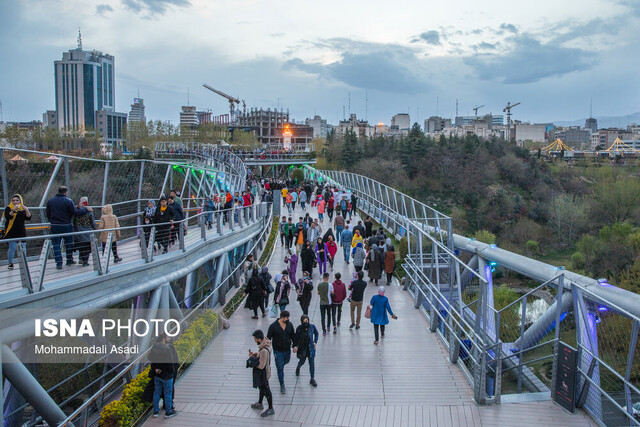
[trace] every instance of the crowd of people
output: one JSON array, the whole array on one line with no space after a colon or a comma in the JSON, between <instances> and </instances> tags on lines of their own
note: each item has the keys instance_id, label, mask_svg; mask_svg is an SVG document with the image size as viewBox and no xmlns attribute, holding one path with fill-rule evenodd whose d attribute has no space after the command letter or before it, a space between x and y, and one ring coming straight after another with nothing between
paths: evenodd
<instances>
[{"instance_id":1,"label":"crowd of people","mask_svg":"<svg viewBox=\"0 0 640 427\"><path fill-rule=\"evenodd\" d=\"M390 285L395 267L395 253L391 238L387 237L383 228L375 229L372 219L367 216L364 222L356 216L358 197L352 193L345 193L334 187L308 181L301 184L291 180L262 181L266 198L272 198L272 193L279 192L282 198L282 206L288 214L281 217L278 230L280 243L286 253L283 261L286 268L272 276L267 267L258 266L252 255L248 256L243 267L246 280L245 292L248 296L245 307L253 310L253 319L259 319L258 310L265 316L277 318L269 327L266 334L259 329L252 333L259 352L250 352L247 367L253 368L253 385L260 390L259 399L251 408L263 410L265 397L269 407L260 415L267 416L275 414L269 382L271 370L271 354L273 354L281 393L285 395L284 367L291 359L291 352L296 353L299 360L295 373L298 377L303 365L308 362L311 386L317 387L314 362L320 331L324 337L330 333L337 334L342 322L343 305L347 301L350 312L350 329L360 330L365 294L368 284L364 279L367 273L370 284L378 285L384 271L386 275L386 286ZM396 319L385 293L386 287L380 285L364 311L373 324L376 346L385 334L385 327L389 322L389 316ZM333 273L336 257L341 255L347 265L353 265L352 277L344 282L342 272ZM310 323L309 310L314 291L318 295L321 326ZM303 312L297 329L292 323L288 309L294 296ZM303 211L294 223L293 212ZM313 280L316 270L320 281L314 285Z\"/></svg>"}]
</instances>

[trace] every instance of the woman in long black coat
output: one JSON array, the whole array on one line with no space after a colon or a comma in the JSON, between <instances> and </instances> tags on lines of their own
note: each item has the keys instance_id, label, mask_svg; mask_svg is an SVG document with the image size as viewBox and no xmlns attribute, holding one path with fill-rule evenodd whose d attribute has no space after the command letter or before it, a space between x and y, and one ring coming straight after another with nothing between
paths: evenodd
<instances>
[{"instance_id":1,"label":"woman in long black coat","mask_svg":"<svg viewBox=\"0 0 640 427\"><path fill-rule=\"evenodd\" d=\"M253 319L258 319L257 309L260 308L263 317L265 317L264 296L266 293L266 287L263 280L259 277L258 268L254 269L250 278L245 288L245 292L248 296L246 301L245 308L252 309L254 313Z\"/></svg>"},{"instance_id":2,"label":"woman in long black coat","mask_svg":"<svg viewBox=\"0 0 640 427\"><path fill-rule=\"evenodd\" d=\"M316 259L316 255L314 251L311 247L310 241L308 239L305 243L300 255L302 266L302 271L304 272L306 271L310 273L310 278L312 273Z\"/></svg>"}]
</instances>

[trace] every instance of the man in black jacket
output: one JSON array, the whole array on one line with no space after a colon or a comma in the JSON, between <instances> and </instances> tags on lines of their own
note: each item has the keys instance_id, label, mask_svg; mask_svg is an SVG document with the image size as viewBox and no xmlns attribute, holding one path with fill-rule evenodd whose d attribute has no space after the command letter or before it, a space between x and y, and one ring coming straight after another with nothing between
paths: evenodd
<instances>
[{"instance_id":1,"label":"man in black jacket","mask_svg":"<svg viewBox=\"0 0 640 427\"><path fill-rule=\"evenodd\" d=\"M354 328L359 329L361 317L364 294L367 287L367 283L363 279L364 275L364 271L359 271L357 274L358 279L352 282L348 289L352 291L351 296L350 306L351 322L350 328ZM357 316L355 315L357 310Z\"/></svg>"},{"instance_id":2,"label":"man in black jacket","mask_svg":"<svg viewBox=\"0 0 640 427\"><path fill-rule=\"evenodd\" d=\"M57 195L47 201L45 213L50 224L51 234L57 234L72 233L73 229L72 220L74 216L80 216L92 211L92 207L81 208L77 208L71 199L67 195L68 188L64 186L60 186ZM57 269L62 269L61 240L64 240L65 249L66 253L67 265L71 265L75 264L73 257L73 235L61 237L52 237L51 241Z\"/></svg>"},{"instance_id":3,"label":"man in black jacket","mask_svg":"<svg viewBox=\"0 0 640 427\"><path fill-rule=\"evenodd\" d=\"M177 353L173 345L170 341L170 337L162 332L150 352L151 368L151 372L153 375L154 386L153 403L153 417L159 416L159 400L161 395L164 395L165 418L170 418L178 414L173 407L173 391L174 381L177 374L178 362Z\"/></svg>"},{"instance_id":4,"label":"man in black jacket","mask_svg":"<svg viewBox=\"0 0 640 427\"><path fill-rule=\"evenodd\" d=\"M278 377L282 394L286 394L286 389L284 383L284 366L289 363L291 355L291 347L293 347L293 352L297 352L297 341L293 325L289 321L290 314L286 309L280 313L280 318L272 323L269 327L267 334L267 338L271 341L277 370Z\"/></svg>"}]
</instances>

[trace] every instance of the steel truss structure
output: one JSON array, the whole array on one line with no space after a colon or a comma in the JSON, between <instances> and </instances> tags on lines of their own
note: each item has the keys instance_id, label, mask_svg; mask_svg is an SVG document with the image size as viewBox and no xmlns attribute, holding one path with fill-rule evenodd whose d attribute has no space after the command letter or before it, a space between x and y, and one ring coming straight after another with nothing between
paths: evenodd
<instances>
[{"instance_id":1,"label":"steel truss structure","mask_svg":"<svg viewBox=\"0 0 640 427\"><path fill-rule=\"evenodd\" d=\"M632 406L640 401L638 357L638 332L640 328L640 295L615 287L602 280L596 280L520 255L452 233L450 218L406 195L379 182L361 175L339 171L321 171L305 166L306 176L354 192L358 197L358 208L389 230L398 238L405 237L407 247L403 265L406 275L405 287L415 299L415 305L429 319L431 332L437 332L449 351L451 362L460 366L473 387L475 400L480 404L499 403L507 394L510 401L518 400L520 393L537 393L538 398L548 398L553 395L558 368L556 355L560 341L569 341L578 351L576 406L584 409L601 425L639 425L638 412ZM493 272L497 268L514 272L539 283L507 306L497 309L494 304ZM527 305L531 308L536 296L544 290L553 300L549 307L532 322L527 315ZM551 365L551 381L540 376L540 367Z\"/></svg>"},{"instance_id":2,"label":"steel truss structure","mask_svg":"<svg viewBox=\"0 0 640 427\"><path fill-rule=\"evenodd\" d=\"M0 150L1 198L5 205L14 193L28 194L25 205L32 207L33 222L29 227L33 233L48 231L44 209L47 199L55 194L59 185L66 185L72 198L88 195L96 219L104 204L111 204L121 223L121 228L62 234L55 237L73 236L90 242L89 267L71 266L57 271L51 258L52 234L45 234L19 239L26 244L17 244L17 270L3 269L0 278L0 337L2 373L8 382L2 385L4 425L34 425L44 420L50 425L77 423L92 424L92 415L108 397L105 393L108 374L119 373L110 381L123 381L137 373L150 344L150 335L139 339L142 356L137 360L124 360L117 366L106 366L102 377L63 402L57 402L50 396L53 389L45 390L28 367L20 361L20 355L30 344L35 319L44 317L56 319L75 318L125 302L131 302L131 318L141 318L143 312L166 315L178 312L178 320L184 322L196 308L216 307L224 304L229 293L240 284L240 266L247 253L257 254L266 240L271 222L271 206L262 202L234 209L203 212L200 208L204 197L222 191L243 191L246 187L246 167L234 154L202 146L197 158L192 157L188 163L144 160L118 161L89 159L16 149L26 161L15 164L5 163L5 150ZM173 223L174 244L168 253L155 252L156 229L140 223L147 199L156 199L172 189L181 189L186 219ZM69 418L62 410L62 405L97 387L99 391ZM109 235L104 243L107 248L119 232L118 250L123 262L116 264L110 250L99 251L100 232ZM17 239L0 239L0 253L7 254L8 244ZM53 163L44 162L44 156L54 157Z\"/></svg>"}]
</instances>

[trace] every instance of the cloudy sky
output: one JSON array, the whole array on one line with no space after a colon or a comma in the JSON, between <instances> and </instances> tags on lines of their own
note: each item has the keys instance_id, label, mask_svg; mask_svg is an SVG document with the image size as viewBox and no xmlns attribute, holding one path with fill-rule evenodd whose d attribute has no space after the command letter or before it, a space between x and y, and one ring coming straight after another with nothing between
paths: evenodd
<instances>
[{"instance_id":1,"label":"cloudy sky","mask_svg":"<svg viewBox=\"0 0 640 427\"><path fill-rule=\"evenodd\" d=\"M356 0L345 1L225 0L4 0L0 4L0 94L5 120L40 120L43 112L54 107L53 61L61 58L63 51L75 48L78 26L82 31L84 49L99 49L116 57L116 109L126 112L137 93L146 100L147 118L177 121L180 106L186 104L188 91L190 104L220 114L228 113L228 102L203 88L203 82L246 101L248 106L288 108L296 121L318 114L334 123L350 110L372 122L389 123L393 113L409 112L413 121L433 115L454 116L457 98L460 115L472 115L474 105L487 105L480 112L499 113L508 101L523 103L514 110L514 119L534 121L572 120L588 116L591 98L595 116L614 116L640 112L640 0L451 0L447 2Z\"/></svg>"}]
</instances>

